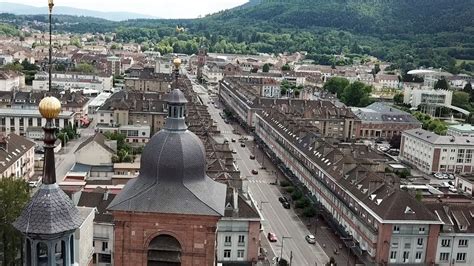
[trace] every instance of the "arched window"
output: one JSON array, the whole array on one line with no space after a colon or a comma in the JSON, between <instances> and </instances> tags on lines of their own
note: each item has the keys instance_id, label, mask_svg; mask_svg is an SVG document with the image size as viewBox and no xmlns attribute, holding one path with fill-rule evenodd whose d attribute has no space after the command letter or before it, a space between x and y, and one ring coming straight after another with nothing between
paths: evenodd
<instances>
[{"instance_id":1,"label":"arched window","mask_svg":"<svg viewBox=\"0 0 474 266\"><path fill-rule=\"evenodd\" d=\"M39 242L37 245L37 264L40 266L44 266L48 265L48 246L43 242Z\"/></svg>"},{"instance_id":2,"label":"arched window","mask_svg":"<svg viewBox=\"0 0 474 266\"><path fill-rule=\"evenodd\" d=\"M149 266L181 266L181 246L177 239L169 235L159 235L153 239L150 243L148 247L147 264Z\"/></svg>"}]
</instances>

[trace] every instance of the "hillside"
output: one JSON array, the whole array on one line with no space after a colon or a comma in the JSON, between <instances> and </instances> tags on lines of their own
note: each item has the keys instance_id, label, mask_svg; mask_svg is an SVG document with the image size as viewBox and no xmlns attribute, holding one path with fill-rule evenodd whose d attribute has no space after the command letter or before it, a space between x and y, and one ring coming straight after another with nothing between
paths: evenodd
<instances>
[{"instance_id":1,"label":"hillside","mask_svg":"<svg viewBox=\"0 0 474 266\"><path fill-rule=\"evenodd\" d=\"M253 53L262 52L271 53L305 51L309 53L308 57L320 64L331 64L342 65L363 59L365 55L372 55L391 62L405 70L420 66L442 68L452 72L473 71L466 69L474 66L463 66L455 63L461 60L474 60L474 24L471 19L474 12L474 0L252 0L244 5L199 19L173 20L157 20L141 19L118 22L63 16L55 16L56 30L76 33L93 32L116 32L117 41L140 42L145 49L151 49L162 52L194 53L200 45L206 45L211 52L242 53ZM0 21L22 21L27 23L33 19L41 21L47 18L39 16L14 16L5 14L0 16ZM176 25L184 26L187 32L175 33ZM343 54L348 57L344 60L336 59L335 54Z\"/></svg>"},{"instance_id":2,"label":"hillside","mask_svg":"<svg viewBox=\"0 0 474 266\"><path fill-rule=\"evenodd\" d=\"M115 21L121 21L131 19L136 19L141 18L152 19L155 17L148 16L146 15L128 12L103 12L84 9L75 8L64 6L55 6L55 14L78 16L82 16L100 18ZM8 2L0 2L0 13L9 13L19 15L32 15L47 14L48 10L46 6L47 1L44 7L38 7L27 5L19 4Z\"/></svg>"}]
</instances>

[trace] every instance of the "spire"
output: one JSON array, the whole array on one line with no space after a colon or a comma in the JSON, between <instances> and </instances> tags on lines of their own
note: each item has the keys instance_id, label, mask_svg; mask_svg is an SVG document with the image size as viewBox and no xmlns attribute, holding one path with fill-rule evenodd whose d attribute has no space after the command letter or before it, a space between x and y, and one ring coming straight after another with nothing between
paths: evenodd
<instances>
[{"instance_id":1,"label":"spire","mask_svg":"<svg viewBox=\"0 0 474 266\"><path fill-rule=\"evenodd\" d=\"M44 132L44 156L43 179L43 184L52 184L56 183L55 162L54 153L55 143L57 139L55 133L57 129L53 123L53 119L57 118L61 110L61 105L58 99L54 97L46 97L41 100L39 106L39 110L42 116L46 119L46 123L43 128Z\"/></svg>"},{"instance_id":2,"label":"spire","mask_svg":"<svg viewBox=\"0 0 474 266\"><path fill-rule=\"evenodd\" d=\"M165 124L164 129L175 131L180 131L187 130L187 127L185 123L186 103L188 102L185 97L183 93L179 88L178 82L179 78L179 70L181 63L181 61L178 57L173 60L174 67L175 66L173 71L174 75L174 81L173 85L174 89L166 96L168 108L168 116Z\"/></svg>"}]
</instances>

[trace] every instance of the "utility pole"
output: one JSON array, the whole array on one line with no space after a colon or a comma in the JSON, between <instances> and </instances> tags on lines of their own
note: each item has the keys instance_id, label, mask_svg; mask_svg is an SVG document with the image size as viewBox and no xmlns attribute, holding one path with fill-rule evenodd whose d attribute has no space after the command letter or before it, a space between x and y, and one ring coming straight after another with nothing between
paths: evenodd
<instances>
[{"instance_id":1,"label":"utility pole","mask_svg":"<svg viewBox=\"0 0 474 266\"><path fill-rule=\"evenodd\" d=\"M54 6L53 0L48 0L49 16L49 89L49 93L53 92L52 91L52 10Z\"/></svg>"}]
</instances>

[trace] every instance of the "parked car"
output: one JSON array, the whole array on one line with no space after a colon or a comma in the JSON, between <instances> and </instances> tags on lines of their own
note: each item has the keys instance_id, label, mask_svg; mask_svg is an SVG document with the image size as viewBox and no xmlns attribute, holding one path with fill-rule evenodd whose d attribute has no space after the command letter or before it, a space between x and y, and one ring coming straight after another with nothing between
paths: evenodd
<instances>
[{"instance_id":1,"label":"parked car","mask_svg":"<svg viewBox=\"0 0 474 266\"><path fill-rule=\"evenodd\" d=\"M246 147L245 143L241 143L240 146L242 147Z\"/></svg>"},{"instance_id":2,"label":"parked car","mask_svg":"<svg viewBox=\"0 0 474 266\"><path fill-rule=\"evenodd\" d=\"M250 159L253 160L255 159L255 155L250 155Z\"/></svg>"},{"instance_id":3,"label":"parked car","mask_svg":"<svg viewBox=\"0 0 474 266\"><path fill-rule=\"evenodd\" d=\"M315 236L310 234L305 236L306 241L310 244L314 244L316 243Z\"/></svg>"},{"instance_id":4,"label":"parked car","mask_svg":"<svg viewBox=\"0 0 474 266\"><path fill-rule=\"evenodd\" d=\"M438 172L439 173L435 173L434 176L439 179L443 179L443 174Z\"/></svg>"},{"instance_id":5,"label":"parked car","mask_svg":"<svg viewBox=\"0 0 474 266\"><path fill-rule=\"evenodd\" d=\"M286 202L282 202L282 204L283 208L288 209L292 208L291 207L289 202L285 201Z\"/></svg>"},{"instance_id":6,"label":"parked car","mask_svg":"<svg viewBox=\"0 0 474 266\"><path fill-rule=\"evenodd\" d=\"M458 192L456 188L454 186L450 186L449 189L449 191L453 193L457 193Z\"/></svg>"},{"instance_id":7,"label":"parked car","mask_svg":"<svg viewBox=\"0 0 474 266\"><path fill-rule=\"evenodd\" d=\"M254 169L252 169L251 172L252 174L257 175L258 174L258 170Z\"/></svg>"},{"instance_id":8,"label":"parked car","mask_svg":"<svg viewBox=\"0 0 474 266\"><path fill-rule=\"evenodd\" d=\"M288 199L286 197L282 196L278 198L280 199L279 200L282 204L284 202L288 202Z\"/></svg>"},{"instance_id":9,"label":"parked car","mask_svg":"<svg viewBox=\"0 0 474 266\"><path fill-rule=\"evenodd\" d=\"M267 236L268 240L271 242L277 242L277 238L275 234L271 232L269 232Z\"/></svg>"},{"instance_id":10,"label":"parked car","mask_svg":"<svg viewBox=\"0 0 474 266\"><path fill-rule=\"evenodd\" d=\"M232 153L234 154L238 153L234 150L232 150Z\"/></svg>"},{"instance_id":11,"label":"parked car","mask_svg":"<svg viewBox=\"0 0 474 266\"><path fill-rule=\"evenodd\" d=\"M233 138L232 137L231 142L235 143L233 142L236 142L236 140L237 139Z\"/></svg>"}]
</instances>

